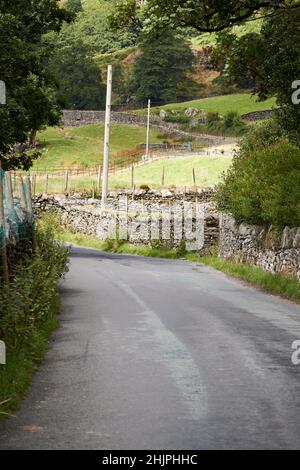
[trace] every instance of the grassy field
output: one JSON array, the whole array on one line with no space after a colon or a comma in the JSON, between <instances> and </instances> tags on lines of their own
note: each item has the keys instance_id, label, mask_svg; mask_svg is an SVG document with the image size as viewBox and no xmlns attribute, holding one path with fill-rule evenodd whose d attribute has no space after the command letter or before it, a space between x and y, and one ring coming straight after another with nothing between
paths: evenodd
<instances>
[{"instance_id":1,"label":"grassy field","mask_svg":"<svg viewBox=\"0 0 300 470\"><path fill-rule=\"evenodd\" d=\"M163 168L164 172L165 187L177 186L175 187L193 186L193 167L195 170L196 180L196 184L203 187L213 185L217 183L223 171L227 170L231 164L232 158L227 156L217 157L189 157L173 158L158 160L135 169L135 183L136 187L143 185L147 185L152 188L161 188ZM131 172L127 171L110 176L110 188L126 188L130 187L131 181Z\"/></svg>"},{"instance_id":2,"label":"grassy field","mask_svg":"<svg viewBox=\"0 0 300 470\"><path fill-rule=\"evenodd\" d=\"M193 167L195 172L197 186L204 187L215 185L219 180L222 172L227 170L231 164L232 158L227 156L209 157L190 157L168 158L157 160L134 169L134 183L137 189L142 185L146 185L154 189L158 189L162 187L162 175L164 170L164 187L193 187ZM73 191L78 190L92 191L92 189L97 187L97 174L90 176L78 176L74 175L69 177L69 190ZM119 172L109 175L109 190L131 188L131 170ZM48 193L62 193L64 190L64 176L61 177L49 175L48 182ZM41 176L37 181L36 192L45 192L45 176Z\"/></svg>"},{"instance_id":3,"label":"grassy field","mask_svg":"<svg viewBox=\"0 0 300 470\"><path fill-rule=\"evenodd\" d=\"M222 115L223 115L230 111L236 111L241 115L252 112L267 110L271 109L276 106L275 97L262 102L257 101L257 97L247 93L239 93L237 94L220 96L207 98L180 103L174 103L155 108L152 109L152 113L160 109L171 110L183 110L189 107L192 107L203 110L206 112L217 112ZM145 113L145 109L140 112Z\"/></svg>"},{"instance_id":4,"label":"grassy field","mask_svg":"<svg viewBox=\"0 0 300 470\"><path fill-rule=\"evenodd\" d=\"M35 162L33 169L63 167L75 165L96 165L102 162L103 151L104 125L101 124L97 125L89 125L76 128L65 128L63 129L58 127L48 128L38 134L38 140L41 146L42 154L41 158ZM138 145L146 142L146 131L143 127L135 126L111 124L111 160L117 159L121 152L134 151ZM150 138L152 143L162 143L163 139L159 137L159 132L151 130L151 134Z\"/></svg>"}]
</instances>

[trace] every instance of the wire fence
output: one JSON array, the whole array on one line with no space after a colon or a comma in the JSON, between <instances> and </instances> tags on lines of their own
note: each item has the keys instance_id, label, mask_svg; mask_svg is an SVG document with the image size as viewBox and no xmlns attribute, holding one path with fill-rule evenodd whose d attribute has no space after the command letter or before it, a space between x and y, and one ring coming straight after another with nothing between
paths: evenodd
<instances>
[{"instance_id":1,"label":"wire fence","mask_svg":"<svg viewBox=\"0 0 300 470\"><path fill-rule=\"evenodd\" d=\"M8 252L12 246L16 247L21 241L30 240L31 244L34 245L34 217L32 205L32 198L30 178L19 175L15 175L15 182L13 183L11 171L3 171L0 163L0 240L1 262L1 277L8 282L9 272L9 259Z\"/></svg>"}]
</instances>

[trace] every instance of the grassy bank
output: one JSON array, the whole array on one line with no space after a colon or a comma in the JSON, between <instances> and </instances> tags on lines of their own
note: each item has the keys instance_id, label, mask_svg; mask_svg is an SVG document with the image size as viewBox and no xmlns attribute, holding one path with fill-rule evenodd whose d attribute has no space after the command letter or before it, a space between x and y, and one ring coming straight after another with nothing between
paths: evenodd
<instances>
[{"instance_id":1,"label":"grassy bank","mask_svg":"<svg viewBox=\"0 0 300 470\"><path fill-rule=\"evenodd\" d=\"M37 231L37 249L35 253L27 256L15 269L15 274L12 279L9 286L1 286L0 293L1 316L0 321L0 339L5 342L7 353L5 365L0 365L0 418L12 413L31 381L32 373L36 370L48 347L49 337L58 324L56 316L59 310L58 280L66 268L68 254L68 250L59 245L54 238L54 218L48 217L39 224Z\"/></svg>"},{"instance_id":2,"label":"grassy bank","mask_svg":"<svg viewBox=\"0 0 300 470\"><path fill-rule=\"evenodd\" d=\"M300 284L296 279L280 275L273 275L264 271L257 267L225 260L219 259L217 255L204 256L200 256L196 253L189 253L185 252L181 249L177 250L170 250L148 246L136 246L125 243L120 243L116 241L102 241L93 236L89 236L63 231L61 236L64 241L77 245L89 248L93 248L114 253L130 254L148 257L154 257L174 259L184 258L189 261L206 265L212 267L229 275L242 280L269 293L274 294L293 301L300 304Z\"/></svg>"},{"instance_id":3,"label":"grassy bank","mask_svg":"<svg viewBox=\"0 0 300 470\"><path fill-rule=\"evenodd\" d=\"M38 141L43 155L35 162L33 169L48 169L60 167L97 165L101 163L102 159L104 143L104 123L97 125L89 125L72 128L62 128L58 127L48 128L38 134ZM146 130L142 127L117 124L111 124L111 163L119 161L122 154L126 160L126 153L134 151L139 144L145 143L146 139ZM163 138L157 131L151 130L150 138L152 143L163 143Z\"/></svg>"},{"instance_id":4,"label":"grassy bank","mask_svg":"<svg viewBox=\"0 0 300 470\"><path fill-rule=\"evenodd\" d=\"M172 110L177 110L179 111L191 107L208 112L215 112L224 115L230 111L234 111L241 115L252 112L267 110L269 110L276 106L276 102L274 98L269 99L265 101L257 101L257 97L249 93L238 93L236 94L219 96L207 98L180 103L174 103L155 108L153 108L152 112L159 111L159 109ZM143 110L142 113L145 114L147 110Z\"/></svg>"}]
</instances>

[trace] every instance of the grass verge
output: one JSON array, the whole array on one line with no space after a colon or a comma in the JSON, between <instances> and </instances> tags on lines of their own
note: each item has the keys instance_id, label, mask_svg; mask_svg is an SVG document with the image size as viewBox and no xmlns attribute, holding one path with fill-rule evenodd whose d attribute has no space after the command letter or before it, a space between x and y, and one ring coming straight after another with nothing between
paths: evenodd
<instances>
[{"instance_id":1,"label":"grass verge","mask_svg":"<svg viewBox=\"0 0 300 470\"><path fill-rule=\"evenodd\" d=\"M220 259L217 255L201 256L196 253L184 252L181 248L177 250L169 250L162 248L147 246L137 246L112 240L102 241L93 236L89 236L63 231L60 236L64 241L69 242L82 247L92 248L115 253L129 254L150 257L174 259L184 258L189 261L206 265L214 268L226 274L242 280L269 293L274 294L293 301L300 304L300 283L294 278L281 275L273 275L264 271L260 268L245 264Z\"/></svg>"},{"instance_id":2,"label":"grass verge","mask_svg":"<svg viewBox=\"0 0 300 470\"><path fill-rule=\"evenodd\" d=\"M11 414L16 407L30 383L32 375L38 366L48 348L49 339L51 334L58 325L57 314L59 310L59 303L58 282L67 265L68 249L60 245L55 239L54 216L47 216L39 224L37 231L37 248L35 253L28 254L15 269L9 286L2 285L0 291L1 316L0 321L0 339L6 344L6 365L0 364L0 419Z\"/></svg>"}]
</instances>

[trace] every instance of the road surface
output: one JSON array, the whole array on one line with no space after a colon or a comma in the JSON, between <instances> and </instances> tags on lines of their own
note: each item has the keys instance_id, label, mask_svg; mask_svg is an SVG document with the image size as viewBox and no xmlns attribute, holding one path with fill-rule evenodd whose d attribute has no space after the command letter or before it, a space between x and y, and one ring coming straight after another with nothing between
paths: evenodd
<instances>
[{"instance_id":1,"label":"road surface","mask_svg":"<svg viewBox=\"0 0 300 470\"><path fill-rule=\"evenodd\" d=\"M55 334L45 361L35 376L32 387L15 418L7 420L1 430L0 449L147 449L259 449L300 448L300 367L291 364L292 342L300 338L300 306L263 293L212 269L180 260L166 260L107 254L92 250L73 248L70 271L62 285L62 304L61 327Z\"/></svg>"}]
</instances>

